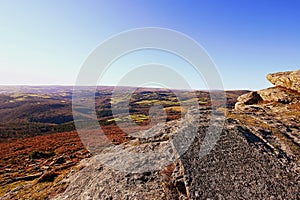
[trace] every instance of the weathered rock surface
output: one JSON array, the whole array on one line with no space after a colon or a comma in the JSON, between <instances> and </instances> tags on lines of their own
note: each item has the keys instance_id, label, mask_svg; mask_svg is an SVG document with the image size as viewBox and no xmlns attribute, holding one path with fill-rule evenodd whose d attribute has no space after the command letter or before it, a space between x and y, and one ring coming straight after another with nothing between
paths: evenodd
<instances>
[{"instance_id":1,"label":"weathered rock surface","mask_svg":"<svg viewBox=\"0 0 300 200\"><path fill-rule=\"evenodd\" d=\"M253 198L258 199L270 199L274 198L285 199L296 199L300 197L299 178L299 173L293 160L289 160L285 157L278 158L279 156L260 138L253 131L241 126L237 120L228 119L226 123L219 140L210 153L202 157L200 153L200 147L205 147L203 140L206 130L209 125L208 119L201 121L199 132L186 153L178 160L164 169L159 171L140 173L126 173L110 168L100 163L98 155L92 158L84 161L85 169L63 181L70 182L68 189L55 199L170 199L249 199Z\"/></svg>"},{"instance_id":2,"label":"weathered rock surface","mask_svg":"<svg viewBox=\"0 0 300 200\"><path fill-rule=\"evenodd\" d=\"M154 126L153 128L148 130L151 136L153 132L157 133L151 138L130 137L131 140L118 146L113 146L104 150L101 154L97 155L90 159L85 160L80 163L86 167L68 179L63 181L70 184L65 193L54 198L57 199L148 199L188 199L188 192L185 185L183 165L180 160L176 159L174 153L177 150L174 145L176 142L175 135L181 127L184 131L194 124L194 120L191 115L187 115L187 119L181 122L175 121L168 122L167 124ZM180 140L184 139L185 134L183 134ZM180 142L177 144L185 144ZM157 154L150 154L154 152Z\"/></svg>"},{"instance_id":3,"label":"weathered rock surface","mask_svg":"<svg viewBox=\"0 0 300 200\"><path fill-rule=\"evenodd\" d=\"M230 111L228 115L229 117L238 121L240 125L248 130L259 139L270 149L272 153L278 157L281 163L285 163L289 166L294 166L295 173L299 175L300 163L300 95L300 76L299 70L294 72L282 72L268 75L267 78L276 86L273 87L243 95L239 97L235 107L235 111ZM298 189L298 195L299 195L299 191L300 183L298 179L298 183L293 187ZM298 198L300 197L295 195L294 198ZM260 102L256 100L260 98ZM273 163L278 159L274 159Z\"/></svg>"},{"instance_id":4,"label":"weathered rock surface","mask_svg":"<svg viewBox=\"0 0 300 200\"><path fill-rule=\"evenodd\" d=\"M65 181L70 183L68 189L55 199L169 199L249 199L253 198L258 199L270 199L274 198L289 199L295 199L299 198L300 190L299 186L300 182L299 175L295 161L286 157L278 155L274 151L264 140L257 135L257 131L265 132L267 134L273 134L267 129L262 129L256 130L248 129L246 125L241 125L237 119L228 119L217 143L209 154L202 156L200 149L207 146L203 142L209 123L208 117L202 119L199 125L199 131L195 139L187 151L181 158L162 170L142 173L126 173L112 169L102 164L98 160L102 157L96 156L84 162L85 168ZM144 150L148 143L143 143L144 146L136 146L137 151ZM168 130L175 125L174 122L170 122ZM131 146L129 141L125 146ZM153 140L148 147L154 144ZM209 115L208 111L205 116ZM162 144L155 144L159 146Z\"/></svg>"},{"instance_id":5,"label":"weathered rock surface","mask_svg":"<svg viewBox=\"0 0 300 200\"><path fill-rule=\"evenodd\" d=\"M179 199L300 199L300 110L297 78L290 78L291 82L289 87L282 85L247 94L240 97L235 110L227 110L225 124L210 124L211 109L207 108L200 109L201 117L199 121L193 119L194 114L188 115L184 122L176 121L171 121L162 126L158 125L149 130L154 137L145 138L133 137L127 142L115 147L109 148L100 154L90 159L83 161L84 168L61 182L69 184L67 190L54 199L164 199L168 200ZM173 152L177 151L176 145L187 144L174 140L180 126L184 128L180 131L187 134L190 126L197 126L198 130L182 157L174 157ZM153 161L156 159L158 165L163 164L164 168L154 171L155 165L149 167L149 171L129 173L118 170L119 166L129 170L138 169L142 166L135 165L134 159L138 159L131 153L139 153L141 162ZM205 142L209 126L213 130L222 129L220 135L213 135L209 137L220 137L216 143ZM155 157L147 156L150 151L166 152L163 156ZM113 163L117 168L106 166L103 161ZM184 140L185 136L192 136L184 133L180 140ZM282 75L286 76L294 73L290 72ZM123 149L129 154L123 154Z\"/></svg>"},{"instance_id":6,"label":"weathered rock surface","mask_svg":"<svg viewBox=\"0 0 300 200\"><path fill-rule=\"evenodd\" d=\"M241 126L234 121L228 120L218 142L212 151L207 155L199 160L199 147L202 143L202 134L200 134L188 151L181 159L184 166L187 183L187 188L189 188L189 199L270 199L274 198L283 199L295 199L299 198L299 175L291 165L286 164L278 159L272 152L264 142L249 130Z\"/></svg>"},{"instance_id":7,"label":"weathered rock surface","mask_svg":"<svg viewBox=\"0 0 300 200\"><path fill-rule=\"evenodd\" d=\"M245 106L250 105L257 104L262 101L263 101L262 97L256 92L251 92L246 94L245 94L239 97L238 97L237 101L239 101L235 104L235 108L238 109L243 109Z\"/></svg>"},{"instance_id":8,"label":"weathered rock surface","mask_svg":"<svg viewBox=\"0 0 300 200\"><path fill-rule=\"evenodd\" d=\"M86 167L78 173L71 177L67 181L71 181L72 183L68 188L64 194L55 198L58 199L127 199L138 199L142 197L145 199L164 199L165 195L162 185L163 183L163 179L158 172L152 172L140 174L134 174L126 173L111 169L101 164L96 156L91 159L86 160L82 163Z\"/></svg>"},{"instance_id":9,"label":"weathered rock surface","mask_svg":"<svg viewBox=\"0 0 300 200\"><path fill-rule=\"evenodd\" d=\"M292 90L287 89L280 87L272 87L270 88L265 89L258 91L257 92L257 93L261 98L264 102L276 102L286 104L292 103L296 103L300 101L300 94ZM259 103L258 101L257 103Z\"/></svg>"},{"instance_id":10,"label":"weathered rock surface","mask_svg":"<svg viewBox=\"0 0 300 200\"><path fill-rule=\"evenodd\" d=\"M295 71L283 72L269 74L267 75L267 79L273 84L277 86L279 86L293 90L294 90L300 93L300 70Z\"/></svg>"},{"instance_id":11,"label":"weathered rock surface","mask_svg":"<svg viewBox=\"0 0 300 200\"><path fill-rule=\"evenodd\" d=\"M291 159L295 159L299 164L300 160L300 97L299 89L300 83L299 74L300 70L293 72L282 72L268 75L267 78L273 83L277 85L277 86L246 94L239 97L235 107L236 112L230 113L249 129L253 130L254 133L261 138L278 154L283 155ZM256 100L260 98L260 102ZM255 98L253 94L256 94Z\"/></svg>"},{"instance_id":12,"label":"weathered rock surface","mask_svg":"<svg viewBox=\"0 0 300 200\"><path fill-rule=\"evenodd\" d=\"M236 110L245 110L259 107L262 109L268 103L291 104L298 105L300 102L300 70L292 72L282 72L270 74L266 75L268 80L276 86L258 91L254 91L243 95L238 98L235 106ZM274 105L274 109L276 112L276 108ZM279 107L282 105L278 106Z\"/></svg>"}]
</instances>

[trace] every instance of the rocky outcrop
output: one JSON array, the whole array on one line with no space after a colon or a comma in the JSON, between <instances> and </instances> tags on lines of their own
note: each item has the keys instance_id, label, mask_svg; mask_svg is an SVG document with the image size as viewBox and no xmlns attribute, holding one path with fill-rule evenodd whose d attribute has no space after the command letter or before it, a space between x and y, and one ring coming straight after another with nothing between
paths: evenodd
<instances>
[{"instance_id":1,"label":"rocky outcrop","mask_svg":"<svg viewBox=\"0 0 300 200\"><path fill-rule=\"evenodd\" d=\"M257 104L263 100L261 96L256 92L251 92L249 93L248 93L237 98L239 99L236 99L240 102L242 102L246 105L250 105Z\"/></svg>"},{"instance_id":2,"label":"rocky outcrop","mask_svg":"<svg viewBox=\"0 0 300 200\"><path fill-rule=\"evenodd\" d=\"M262 140L263 140L276 155L280 157L284 157L290 162L294 162L299 168L300 160L300 126L299 128L300 120L300 70L293 72L281 72L267 75L267 77L275 86L273 87L249 93L241 96L235 106L235 111L230 111L229 115L233 118L237 119L241 124Z\"/></svg>"},{"instance_id":3,"label":"rocky outcrop","mask_svg":"<svg viewBox=\"0 0 300 200\"><path fill-rule=\"evenodd\" d=\"M187 153L183 155L181 159L184 166L187 183L187 188L189 188L189 199L281 199L295 199L299 198L299 175L291 161L288 165L285 158L279 159L273 152L265 142L257 136L253 131L241 125L238 121L229 119L226 123L219 140L214 149L206 156L201 159L197 157L199 151L198 149L203 141L201 135L197 138Z\"/></svg>"},{"instance_id":4,"label":"rocky outcrop","mask_svg":"<svg viewBox=\"0 0 300 200\"><path fill-rule=\"evenodd\" d=\"M188 114L182 122L175 121L171 121L165 124L159 124L144 132L135 134L135 136L128 136L129 141L116 146L112 146L106 149L101 153L89 159L83 160L81 164L84 166L84 169L64 180L65 185L71 183L65 192L54 199L135 199L159 199L163 200L180 199L184 200L188 198L188 191L186 188L183 165L180 160L172 157L177 150L175 145L176 141L175 134L179 132L186 133L195 122L192 114ZM182 141L184 138L180 136L179 140ZM178 144L185 144L179 141ZM145 137L151 135L154 137ZM150 153L155 151L155 154Z\"/></svg>"},{"instance_id":5,"label":"rocky outcrop","mask_svg":"<svg viewBox=\"0 0 300 200\"><path fill-rule=\"evenodd\" d=\"M286 104L299 102L299 93L296 92L292 90L286 89L288 88L278 87L273 87L271 88L264 89L256 92L258 93L258 94L265 103L276 102Z\"/></svg>"},{"instance_id":6,"label":"rocky outcrop","mask_svg":"<svg viewBox=\"0 0 300 200\"><path fill-rule=\"evenodd\" d=\"M86 167L79 172L74 174L63 182L70 184L66 191L55 198L56 200L67 199L160 199L164 200L195 199L270 199L274 198L289 199L295 199L299 198L299 176L293 164L287 162L285 158L278 159L278 156L259 138L250 130L240 126L238 120L228 119L220 136L219 140L211 152L207 155L201 157L200 152L200 147L203 146L203 140L210 120L207 118L200 121L199 132L194 141L184 155L174 163L161 170L141 173L125 173L108 167L100 163L101 155L85 160L82 164ZM167 124L171 126L176 124L173 122ZM137 146L137 149L142 148Z\"/></svg>"},{"instance_id":7,"label":"rocky outcrop","mask_svg":"<svg viewBox=\"0 0 300 200\"><path fill-rule=\"evenodd\" d=\"M296 71L282 72L269 74L267 75L267 79L273 84L277 86L280 86L289 89L297 91L299 94L300 92L300 70L298 70Z\"/></svg>"},{"instance_id":8,"label":"rocky outcrop","mask_svg":"<svg viewBox=\"0 0 300 200\"><path fill-rule=\"evenodd\" d=\"M63 180L61 184L69 184L67 191L54 198L58 200L63 199L163 199L168 200L179 199L295 199L300 199L300 126L300 110L298 89L294 89L298 83L295 78L289 78L292 82L290 87L277 86L240 96L234 110L227 110L225 124L211 124L210 118L212 110L206 106L200 109L201 117L199 121L194 119L193 113L187 115L185 120L168 122L162 126L158 125L148 130L151 137L147 138L137 134L133 137L129 137L129 141L107 149L98 155L86 160L82 161L83 169ZM135 159L130 153L134 152L143 153L151 151L157 151L166 152L164 157L159 157L156 163L160 164L169 158L178 150L174 145L168 146L169 143L174 144L174 138L178 133L179 127L183 127L181 132L186 133L191 125L198 127L198 131L182 156L174 159L162 169L154 170L155 165L148 166L150 170L145 170L133 172L131 166L137 169L140 168L131 161ZM209 126L213 131L220 127L222 130L218 140L215 144L210 143L205 140ZM132 172L126 172L106 165L107 161ZM157 159L155 157L142 156L138 158L143 162ZM128 154L116 153L125 150ZM181 137L177 142L183 141L185 137ZM207 154L203 154L203 152L211 151ZM219 117L223 118L221 112ZM113 151L115 156L111 156Z\"/></svg>"},{"instance_id":9,"label":"rocky outcrop","mask_svg":"<svg viewBox=\"0 0 300 200\"><path fill-rule=\"evenodd\" d=\"M262 110L267 107L270 108L274 108L273 111L277 112L277 108L282 107L282 104L288 104L296 106L300 104L300 70L292 72L282 72L270 74L266 75L268 80L276 86L258 91L254 91L243 95L238 98L238 101L235 106L236 110L242 110L255 111L258 107ZM285 110L288 112L289 108ZM278 110L282 111L281 109Z\"/></svg>"},{"instance_id":10,"label":"rocky outcrop","mask_svg":"<svg viewBox=\"0 0 300 200\"><path fill-rule=\"evenodd\" d=\"M63 180L66 182L71 182L65 193L55 198L58 199L63 199L67 200L72 199L108 199L139 199L141 196L145 199L165 199L165 193L163 189L163 178L158 172L140 173L133 174L129 173L125 173L120 171L114 170L100 163L98 156L93 157L93 158L85 160L81 163L85 168L78 173L73 175L69 179Z\"/></svg>"}]
</instances>

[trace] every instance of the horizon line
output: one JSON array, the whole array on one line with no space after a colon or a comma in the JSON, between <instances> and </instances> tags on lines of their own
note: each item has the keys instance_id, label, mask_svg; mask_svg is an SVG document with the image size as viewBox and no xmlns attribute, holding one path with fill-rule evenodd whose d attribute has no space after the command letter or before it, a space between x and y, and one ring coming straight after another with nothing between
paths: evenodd
<instances>
[{"instance_id":1,"label":"horizon line","mask_svg":"<svg viewBox=\"0 0 300 200\"><path fill-rule=\"evenodd\" d=\"M216 89L198 88L182 89L184 88L176 88L150 87L145 87L129 86L125 86L107 85L96 85L96 87L125 87L132 88L151 89L165 89L184 90L193 90L212 91L218 91L224 90L222 91L241 90L254 91L260 89L242 88L232 88ZM0 84L0 87L75 87L76 85L70 84ZM78 85L76 86L79 87L95 87L95 85Z\"/></svg>"}]
</instances>

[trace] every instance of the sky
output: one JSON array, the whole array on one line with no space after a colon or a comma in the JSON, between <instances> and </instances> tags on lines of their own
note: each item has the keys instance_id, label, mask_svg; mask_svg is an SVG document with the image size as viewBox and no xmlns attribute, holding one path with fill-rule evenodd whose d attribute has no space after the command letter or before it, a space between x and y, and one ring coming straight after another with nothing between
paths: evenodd
<instances>
[{"instance_id":1,"label":"sky","mask_svg":"<svg viewBox=\"0 0 300 200\"><path fill-rule=\"evenodd\" d=\"M146 27L158 27L170 29L180 32L192 38L203 47L215 64L220 75L225 89L247 89L256 90L271 86L265 77L268 73L280 71L295 70L300 68L300 1L296 0L168 0L45 0L0 0L0 85L74 85L77 77L83 64L88 57L101 43L114 35L127 30ZM101 84L114 85L122 78L122 74L113 72L118 72L126 63L121 60L112 73L108 74ZM179 60L174 68L186 72L186 77L192 84L200 81L185 70L190 67ZM156 62L167 59L168 55L157 55L152 51L147 51L142 54L150 53ZM128 66L137 59L144 57L138 54L125 59ZM176 61L175 57L169 64L172 65Z\"/></svg>"}]
</instances>

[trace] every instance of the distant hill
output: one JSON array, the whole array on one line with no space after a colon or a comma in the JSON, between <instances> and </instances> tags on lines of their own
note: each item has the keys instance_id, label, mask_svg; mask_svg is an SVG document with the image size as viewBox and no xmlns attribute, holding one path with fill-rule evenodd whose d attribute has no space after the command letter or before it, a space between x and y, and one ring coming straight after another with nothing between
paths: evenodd
<instances>
[{"instance_id":1,"label":"distant hill","mask_svg":"<svg viewBox=\"0 0 300 200\"><path fill-rule=\"evenodd\" d=\"M73 122L72 103L72 91L73 87L69 86L0 86L0 141L11 138L21 138L50 133L69 131L76 130ZM176 96L166 89L144 88L138 88L132 96L130 107L131 114L140 114L147 115L149 108L153 102L159 101L163 106L167 108L168 116L169 120L178 118L180 113L171 111L176 109L178 105L178 101L171 100L171 96L176 99ZM96 107L99 121L105 124L112 117L111 108L111 102L119 110L120 117L127 117L122 115L122 112L125 112L124 106L128 106L123 104L123 96L130 88L128 87L118 88L117 100L111 101L111 94L114 88L112 87L97 87L96 94ZM233 107L239 95L248 91L227 91L227 107ZM197 91L198 101L203 105L210 105L210 99L208 91ZM192 98L191 91L178 91L187 102ZM91 89L93 87L86 87ZM121 90L124 94L120 93Z\"/></svg>"}]
</instances>

